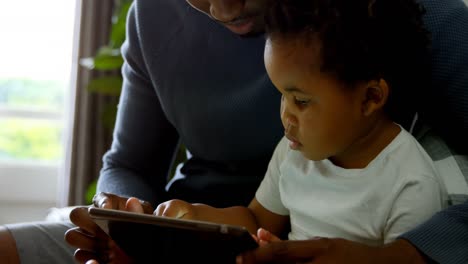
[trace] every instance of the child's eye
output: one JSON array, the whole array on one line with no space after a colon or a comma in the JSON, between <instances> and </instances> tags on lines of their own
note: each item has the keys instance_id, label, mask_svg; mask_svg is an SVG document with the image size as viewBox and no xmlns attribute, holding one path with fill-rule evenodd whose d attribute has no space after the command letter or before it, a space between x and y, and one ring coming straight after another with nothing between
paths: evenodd
<instances>
[{"instance_id":1,"label":"child's eye","mask_svg":"<svg viewBox=\"0 0 468 264\"><path fill-rule=\"evenodd\" d=\"M294 96L294 101L296 105L301 106L305 106L311 101L307 99L302 99L295 97Z\"/></svg>"}]
</instances>

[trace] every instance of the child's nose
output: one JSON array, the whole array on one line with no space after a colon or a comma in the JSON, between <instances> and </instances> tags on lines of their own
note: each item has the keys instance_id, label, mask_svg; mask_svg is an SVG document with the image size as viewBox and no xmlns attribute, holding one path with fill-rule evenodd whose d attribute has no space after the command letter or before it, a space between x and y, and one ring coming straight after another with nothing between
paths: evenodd
<instances>
[{"instance_id":1,"label":"child's nose","mask_svg":"<svg viewBox=\"0 0 468 264\"><path fill-rule=\"evenodd\" d=\"M289 115L286 119L286 122L287 126L297 126L298 122L297 121L297 117L296 119L293 115Z\"/></svg>"},{"instance_id":2,"label":"child's nose","mask_svg":"<svg viewBox=\"0 0 468 264\"><path fill-rule=\"evenodd\" d=\"M297 126L298 122L297 123L297 118L292 114L285 109L287 108L283 108L283 110L281 114L281 117L283 125L286 128L292 126Z\"/></svg>"},{"instance_id":3,"label":"child's nose","mask_svg":"<svg viewBox=\"0 0 468 264\"><path fill-rule=\"evenodd\" d=\"M241 15L244 8L245 2L244 0L214 0L210 1L211 5L210 9L210 13L213 18L222 22L228 22L233 20L237 18Z\"/></svg>"},{"instance_id":4,"label":"child's nose","mask_svg":"<svg viewBox=\"0 0 468 264\"><path fill-rule=\"evenodd\" d=\"M297 122L293 116L289 116L283 119L283 125L285 129L285 134L289 134L291 131L292 127L293 127L297 126Z\"/></svg>"}]
</instances>

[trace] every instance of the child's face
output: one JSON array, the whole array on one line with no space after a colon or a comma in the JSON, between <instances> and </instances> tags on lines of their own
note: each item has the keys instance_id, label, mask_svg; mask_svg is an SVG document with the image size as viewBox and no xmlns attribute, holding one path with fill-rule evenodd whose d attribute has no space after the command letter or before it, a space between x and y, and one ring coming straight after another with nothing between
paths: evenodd
<instances>
[{"instance_id":1,"label":"child's face","mask_svg":"<svg viewBox=\"0 0 468 264\"><path fill-rule=\"evenodd\" d=\"M366 124L362 113L363 89L358 86L352 89L343 86L343 84L331 76L320 71L320 59L318 45L314 45L314 41L306 45L303 41L280 39L267 40L264 57L266 69L272 82L282 94L281 113L282 122L285 128L285 134L290 141L290 148L301 151L306 158L313 160L320 160L333 157L345 157L353 154L353 144L361 137Z\"/></svg>"}]
</instances>

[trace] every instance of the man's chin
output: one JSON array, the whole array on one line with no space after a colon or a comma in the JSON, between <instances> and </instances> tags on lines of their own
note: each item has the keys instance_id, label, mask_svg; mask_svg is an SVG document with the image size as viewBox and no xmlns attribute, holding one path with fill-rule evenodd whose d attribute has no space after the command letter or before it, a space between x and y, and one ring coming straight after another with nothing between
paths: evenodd
<instances>
[{"instance_id":1,"label":"man's chin","mask_svg":"<svg viewBox=\"0 0 468 264\"><path fill-rule=\"evenodd\" d=\"M249 22L248 20L245 24L241 24L237 26L228 25L224 24L225 27L233 33L241 37L246 38L251 38L260 36L264 34L265 30L265 26L263 22L263 16L261 15L257 15Z\"/></svg>"},{"instance_id":2,"label":"man's chin","mask_svg":"<svg viewBox=\"0 0 468 264\"><path fill-rule=\"evenodd\" d=\"M264 35L265 31L264 26L263 24L256 24L252 29L252 30L244 34L239 34L237 35L243 38L253 38L258 37Z\"/></svg>"}]
</instances>

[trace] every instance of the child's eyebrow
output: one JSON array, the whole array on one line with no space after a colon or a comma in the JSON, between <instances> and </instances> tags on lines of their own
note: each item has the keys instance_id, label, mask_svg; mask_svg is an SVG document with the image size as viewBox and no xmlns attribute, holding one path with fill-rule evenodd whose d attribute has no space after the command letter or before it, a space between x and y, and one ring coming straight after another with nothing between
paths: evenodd
<instances>
[{"instance_id":1,"label":"child's eyebrow","mask_svg":"<svg viewBox=\"0 0 468 264\"><path fill-rule=\"evenodd\" d=\"M308 94L299 88L294 86L290 86L292 87L286 87L285 90L286 92L290 93L294 92L304 94Z\"/></svg>"}]
</instances>

